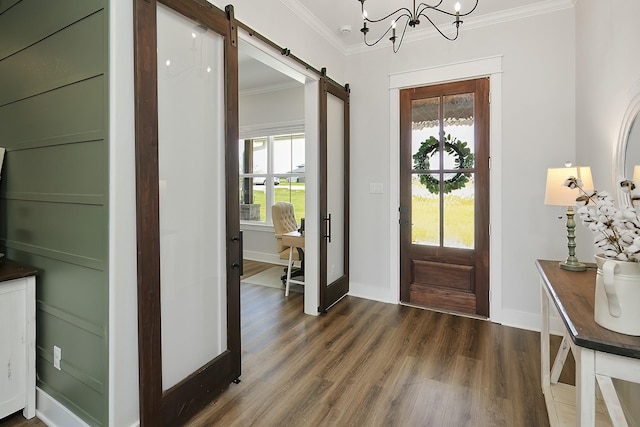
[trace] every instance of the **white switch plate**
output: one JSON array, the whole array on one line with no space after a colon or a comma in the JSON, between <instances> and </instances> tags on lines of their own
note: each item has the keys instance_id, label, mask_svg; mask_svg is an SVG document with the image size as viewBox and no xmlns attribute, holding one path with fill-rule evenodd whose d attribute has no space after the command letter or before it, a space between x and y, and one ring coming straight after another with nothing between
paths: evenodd
<instances>
[{"instance_id":1,"label":"white switch plate","mask_svg":"<svg viewBox=\"0 0 640 427\"><path fill-rule=\"evenodd\" d=\"M384 193L383 187L383 183L370 183L370 194L380 194Z\"/></svg>"},{"instance_id":2,"label":"white switch plate","mask_svg":"<svg viewBox=\"0 0 640 427\"><path fill-rule=\"evenodd\" d=\"M54 346L53 353L53 364L55 369L61 370L60 366L61 356L61 348L57 346Z\"/></svg>"}]
</instances>

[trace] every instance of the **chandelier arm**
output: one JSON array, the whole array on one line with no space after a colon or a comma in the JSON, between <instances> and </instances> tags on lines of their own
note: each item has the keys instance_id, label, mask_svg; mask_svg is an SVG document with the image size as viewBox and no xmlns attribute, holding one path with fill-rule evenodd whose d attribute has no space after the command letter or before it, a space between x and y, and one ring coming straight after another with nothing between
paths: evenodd
<instances>
[{"instance_id":1,"label":"chandelier arm","mask_svg":"<svg viewBox=\"0 0 640 427\"><path fill-rule=\"evenodd\" d=\"M369 43L366 38L366 33L364 33L364 41L367 46L374 46L387 36L392 29L392 26L389 26L385 32L374 42L373 43ZM408 24L408 23L411 18L408 14L403 14L398 17L396 21L403 17L407 17L404 28L402 36L402 38L404 37L404 33Z\"/></svg>"},{"instance_id":2,"label":"chandelier arm","mask_svg":"<svg viewBox=\"0 0 640 427\"><path fill-rule=\"evenodd\" d=\"M443 2L443 0L440 0L437 4L433 5L430 5L422 2L420 3L419 4L417 9L418 9L422 6L426 7L424 8L429 8L438 10L440 9L438 9Z\"/></svg>"},{"instance_id":3,"label":"chandelier arm","mask_svg":"<svg viewBox=\"0 0 640 427\"><path fill-rule=\"evenodd\" d=\"M426 15L422 14L421 16L422 16L427 19L436 30L446 39L450 41L454 41L458 38L459 32L459 27L456 27L456 33L455 37L450 37L443 33L437 25Z\"/></svg>"},{"instance_id":4,"label":"chandelier arm","mask_svg":"<svg viewBox=\"0 0 640 427\"><path fill-rule=\"evenodd\" d=\"M478 5L478 1L480 0L476 0L474 7L469 11L465 13L460 13L459 16L466 16L474 12L476 9Z\"/></svg>"},{"instance_id":5,"label":"chandelier arm","mask_svg":"<svg viewBox=\"0 0 640 427\"><path fill-rule=\"evenodd\" d=\"M444 14L455 16L455 13L450 13L435 6L431 6L423 3L420 3L417 9L416 13L416 17L423 16L427 17L424 15L425 11L430 10Z\"/></svg>"},{"instance_id":6,"label":"chandelier arm","mask_svg":"<svg viewBox=\"0 0 640 427\"><path fill-rule=\"evenodd\" d=\"M390 25L385 32L381 35L379 39L372 43L368 42L367 39L367 32L363 33L364 37L364 43L368 46L374 46L378 44L382 39L386 37L393 28L393 27L394 26ZM402 14L396 18L396 22L403 18L407 18L404 25L404 29L402 32L402 37L404 37L404 33L407 29L407 25L409 25L409 20L413 19L412 18L408 13L404 13Z\"/></svg>"},{"instance_id":7,"label":"chandelier arm","mask_svg":"<svg viewBox=\"0 0 640 427\"><path fill-rule=\"evenodd\" d=\"M386 37L386 36L389 32L391 29L391 25L375 42L371 43L368 42L366 38L366 32L364 35L364 41L367 46L374 46L379 43L382 39Z\"/></svg>"},{"instance_id":8,"label":"chandelier arm","mask_svg":"<svg viewBox=\"0 0 640 427\"><path fill-rule=\"evenodd\" d=\"M400 8L393 12L380 19L376 19L364 18L365 21L372 23L376 23L381 22L387 19L400 12L404 11L409 15L405 15L403 12L397 19L398 19L403 16L407 16L412 17L413 13L409 8L403 7L404 8Z\"/></svg>"},{"instance_id":9,"label":"chandelier arm","mask_svg":"<svg viewBox=\"0 0 640 427\"><path fill-rule=\"evenodd\" d=\"M393 52L396 53L398 52L404 39L404 38L409 21L410 20L407 20L403 29L401 37L399 42L397 48L395 47L395 43L393 47Z\"/></svg>"},{"instance_id":10,"label":"chandelier arm","mask_svg":"<svg viewBox=\"0 0 640 427\"><path fill-rule=\"evenodd\" d=\"M478 5L478 0L476 0L475 4L473 8L467 12L463 13L450 12L439 8L441 1L436 5L429 5L424 3L420 3L417 9L420 11L416 13L416 17L421 16L425 16L424 13L427 9L433 10L453 17L462 17L467 16L474 12Z\"/></svg>"}]
</instances>

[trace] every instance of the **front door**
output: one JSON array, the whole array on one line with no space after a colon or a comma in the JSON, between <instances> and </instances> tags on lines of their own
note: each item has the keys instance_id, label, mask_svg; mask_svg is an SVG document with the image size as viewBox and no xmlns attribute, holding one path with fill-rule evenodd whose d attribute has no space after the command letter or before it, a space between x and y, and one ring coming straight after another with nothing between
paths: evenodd
<instances>
[{"instance_id":1,"label":"front door","mask_svg":"<svg viewBox=\"0 0 640 427\"><path fill-rule=\"evenodd\" d=\"M400 213L401 302L424 307L488 317L489 311L489 78L400 90L400 124L401 128L400 167Z\"/></svg>"},{"instance_id":2,"label":"front door","mask_svg":"<svg viewBox=\"0 0 640 427\"><path fill-rule=\"evenodd\" d=\"M242 259L239 227L238 136L237 38L232 6L225 12L198 0L135 0L136 161L137 187L139 382L141 426L174 426L183 424L240 375L240 337L239 282Z\"/></svg>"}]
</instances>

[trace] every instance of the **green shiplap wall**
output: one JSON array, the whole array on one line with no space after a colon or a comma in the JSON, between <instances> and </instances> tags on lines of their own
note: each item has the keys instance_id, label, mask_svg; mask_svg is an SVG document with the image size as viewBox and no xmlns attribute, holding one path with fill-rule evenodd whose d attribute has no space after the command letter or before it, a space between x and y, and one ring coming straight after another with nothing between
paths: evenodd
<instances>
[{"instance_id":1,"label":"green shiplap wall","mask_svg":"<svg viewBox=\"0 0 640 427\"><path fill-rule=\"evenodd\" d=\"M38 386L89 424L99 426L108 424L108 150L108 89L107 85L108 31L107 0L0 0L0 146L7 149L0 182L0 243L8 257L36 266L40 271L37 281L37 375ZM53 367L53 345L62 348L61 371Z\"/></svg>"}]
</instances>

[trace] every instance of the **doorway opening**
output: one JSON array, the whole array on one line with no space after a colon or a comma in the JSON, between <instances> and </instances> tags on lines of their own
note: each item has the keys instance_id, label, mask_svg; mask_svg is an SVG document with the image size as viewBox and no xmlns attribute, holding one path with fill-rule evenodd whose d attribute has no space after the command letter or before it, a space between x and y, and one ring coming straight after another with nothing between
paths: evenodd
<instances>
[{"instance_id":1,"label":"doorway opening","mask_svg":"<svg viewBox=\"0 0 640 427\"><path fill-rule=\"evenodd\" d=\"M307 230L305 257L304 313L317 315L318 286L317 279L318 253L314 230L317 226L317 167L314 163L317 158L317 78L306 73L287 60L268 53L270 49L251 37L240 32L239 41L239 188L240 217L243 234L244 256L246 260L270 264L275 272L280 266L280 274L268 274L269 286L282 286L284 299L284 288L280 280L289 259L279 252L271 216L272 204L283 201L293 204L299 228L304 217Z\"/></svg>"}]
</instances>

